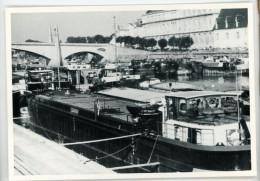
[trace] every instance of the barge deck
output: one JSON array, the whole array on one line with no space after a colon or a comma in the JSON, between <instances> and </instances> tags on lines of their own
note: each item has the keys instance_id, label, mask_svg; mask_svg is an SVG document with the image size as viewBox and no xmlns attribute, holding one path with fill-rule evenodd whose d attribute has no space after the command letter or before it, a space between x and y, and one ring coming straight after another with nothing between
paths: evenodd
<instances>
[{"instance_id":1,"label":"barge deck","mask_svg":"<svg viewBox=\"0 0 260 181\"><path fill-rule=\"evenodd\" d=\"M126 108L126 106L135 106L135 103L146 103L152 99L158 101L162 99L166 94L161 93L144 90L133 89L129 88L124 89L114 88L110 89L98 92L98 94L79 93L76 91L70 91L70 94L66 95L65 94L66 91L57 91L47 92L37 96L40 100L41 98L45 99L49 99L68 105L90 111L95 111L95 103L98 99L98 107L100 114L117 118L123 121L129 121L131 118L129 111Z\"/></svg>"}]
</instances>

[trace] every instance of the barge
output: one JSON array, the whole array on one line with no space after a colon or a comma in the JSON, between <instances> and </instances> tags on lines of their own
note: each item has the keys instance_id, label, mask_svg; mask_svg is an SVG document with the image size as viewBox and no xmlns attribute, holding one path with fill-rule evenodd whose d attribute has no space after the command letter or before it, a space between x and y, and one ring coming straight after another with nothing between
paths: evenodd
<instances>
[{"instance_id":1,"label":"barge","mask_svg":"<svg viewBox=\"0 0 260 181\"><path fill-rule=\"evenodd\" d=\"M127 149L112 156L115 160L121 160L122 163L114 162L107 158L98 161L108 167L113 167L125 165L142 164L149 162L159 162L160 166L155 169L147 168L138 170L134 169L129 172L169 172L178 171L189 172L196 169L225 171L246 170L251 170L251 153L250 140L249 121L248 117L244 117L238 121L239 109L236 103L236 94L232 94L217 92L212 92L198 91L174 93L166 96L166 105L159 108L163 113L155 116L137 116L133 119L129 112L127 111L126 106L133 106L136 104L128 100L112 99L105 96L94 94L83 94L70 91L70 94L64 94L69 91L49 91L36 95L31 95L28 99L29 110L32 117L30 125L32 129L45 135L48 129L48 136L64 143L109 138L137 133L141 133L141 137L113 141L100 144L70 146L70 148L89 154L91 149L93 154L87 155L93 159L106 156L130 145Z\"/></svg>"}]
</instances>

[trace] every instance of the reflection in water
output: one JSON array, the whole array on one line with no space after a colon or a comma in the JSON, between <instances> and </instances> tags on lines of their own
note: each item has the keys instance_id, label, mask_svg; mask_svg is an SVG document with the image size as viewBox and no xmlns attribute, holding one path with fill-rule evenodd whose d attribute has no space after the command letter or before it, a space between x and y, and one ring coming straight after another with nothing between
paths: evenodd
<instances>
[{"instance_id":1,"label":"reflection in water","mask_svg":"<svg viewBox=\"0 0 260 181\"><path fill-rule=\"evenodd\" d=\"M206 90L221 91L225 91L236 90L236 85L237 87L237 89L240 90L243 88L248 88L249 86L249 77L238 75L239 76L234 75L218 76L205 76L193 75L191 76L179 76L175 79L171 79L166 81L169 82L183 82L188 83L194 85L197 89ZM236 84L237 81L237 86Z\"/></svg>"}]
</instances>

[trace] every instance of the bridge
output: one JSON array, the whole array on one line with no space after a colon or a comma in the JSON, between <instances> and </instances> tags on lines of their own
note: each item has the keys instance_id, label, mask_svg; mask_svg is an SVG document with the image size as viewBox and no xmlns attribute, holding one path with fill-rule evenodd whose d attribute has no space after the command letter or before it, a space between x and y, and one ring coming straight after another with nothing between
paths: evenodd
<instances>
[{"instance_id":1,"label":"bridge","mask_svg":"<svg viewBox=\"0 0 260 181\"><path fill-rule=\"evenodd\" d=\"M90 44L68 43L60 43L58 46L53 43L29 43L25 42L27 43L15 43L11 46L13 50L18 50L27 52L31 52L42 56L49 60L48 65L51 66L57 66L61 64L62 65L65 59L72 55L76 53L85 52L96 55L99 55L105 59L111 62L114 62L116 57L115 50L115 46L110 44ZM125 61L129 61L133 59L139 59L146 58L148 54L148 52L141 50L137 50L129 48L117 47L117 58L118 60L123 62Z\"/></svg>"},{"instance_id":2,"label":"bridge","mask_svg":"<svg viewBox=\"0 0 260 181\"><path fill-rule=\"evenodd\" d=\"M13 51L14 50L29 52L45 57L48 60L47 63L48 66L60 66L64 64L64 60L68 58L75 53L79 53L83 52L88 53L94 55L100 55L104 59L110 62L115 62L116 59L120 62L128 62L133 59L140 59L147 58L149 52L142 50L138 50L130 48L119 47L108 43L107 44L87 43L60 43L59 36L58 28L56 27L52 30L50 26L50 43L27 42L19 43L12 43L11 47Z\"/></svg>"}]
</instances>

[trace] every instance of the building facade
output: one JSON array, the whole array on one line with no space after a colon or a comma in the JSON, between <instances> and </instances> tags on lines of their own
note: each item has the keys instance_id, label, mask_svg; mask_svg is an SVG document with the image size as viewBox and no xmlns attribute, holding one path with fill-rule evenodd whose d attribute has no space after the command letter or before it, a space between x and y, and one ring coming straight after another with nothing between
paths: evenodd
<instances>
[{"instance_id":1,"label":"building facade","mask_svg":"<svg viewBox=\"0 0 260 181\"><path fill-rule=\"evenodd\" d=\"M230 48L247 49L248 47L248 18L247 9L225 9L221 10L220 14L216 20L216 23L213 30L214 34L214 47L219 48Z\"/></svg>"},{"instance_id":2,"label":"building facade","mask_svg":"<svg viewBox=\"0 0 260 181\"><path fill-rule=\"evenodd\" d=\"M125 31L121 33L119 29L119 34L122 34L135 37L154 38L157 40L164 38L168 40L171 36L180 37L189 36L193 39L194 43L191 48L198 49L215 48L213 47L222 48L233 48L238 47L247 46L247 9L192 9L188 10L172 10L168 11L156 10L147 11L136 23L129 24L129 26L123 30ZM225 37L228 32L228 40ZM225 43L221 42L225 40Z\"/></svg>"}]
</instances>

